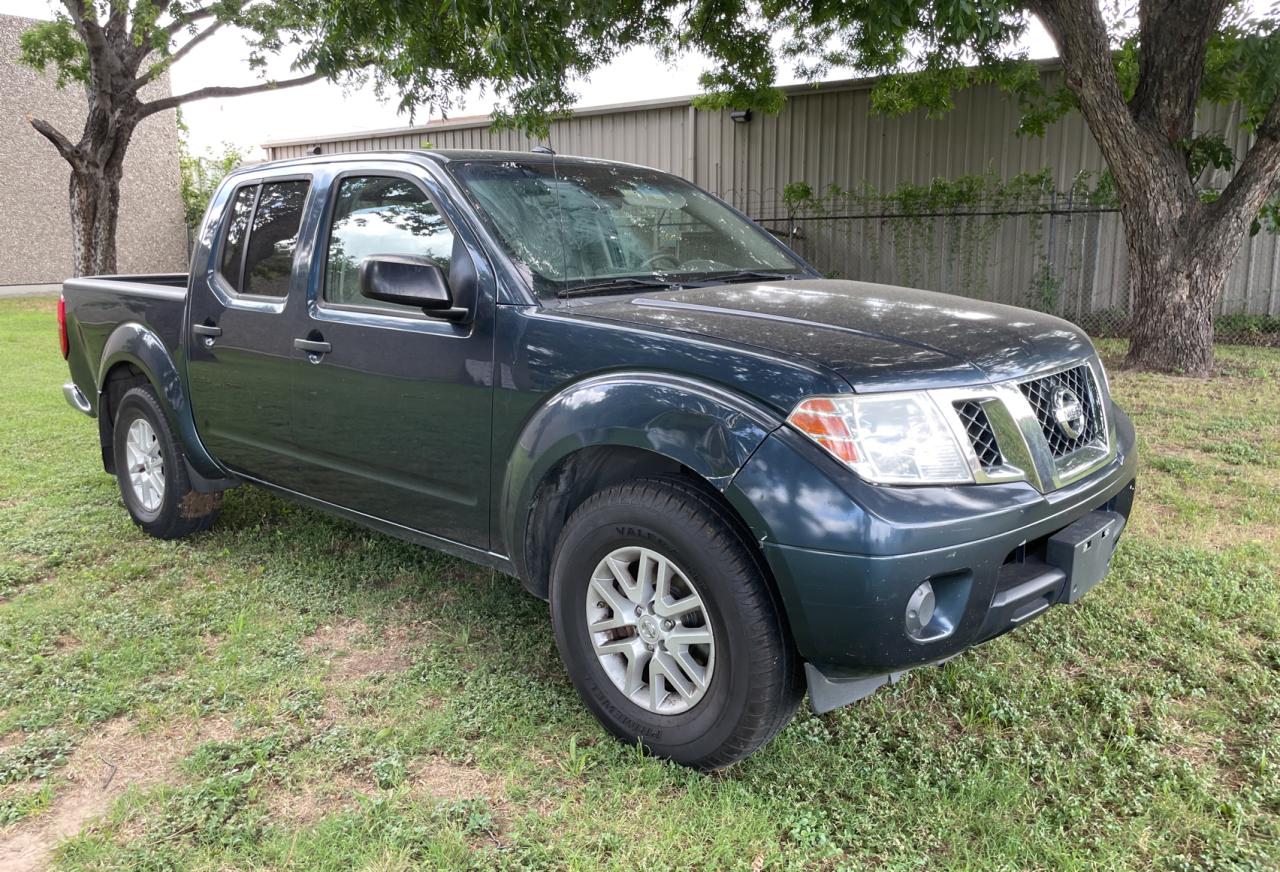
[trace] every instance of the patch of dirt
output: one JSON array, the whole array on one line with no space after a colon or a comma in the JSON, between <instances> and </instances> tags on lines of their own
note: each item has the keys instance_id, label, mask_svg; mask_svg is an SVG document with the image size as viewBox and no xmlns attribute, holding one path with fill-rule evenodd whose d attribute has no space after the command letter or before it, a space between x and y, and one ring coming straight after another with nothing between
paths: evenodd
<instances>
[{"instance_id":1,"label":"patch of dirt","mask_svg":"<svg viewBox=\"0 0 1280 872\"><path fill-rule=\"evenodd\" d=\"M406 782L415 793L427 794L438 799L454 801L484 799L494 803L501 799L505 791L501 783L475 768L436 757L431 757L410 768Z\"/></svg>"},{"instance_id":2,"label":"patch of dirt","mask_svg":"<svg viewBox=\"0 0 1280 872\"><path fill-rule=\"evenodd\" d=\"M263 797L269 816L275 821L294 827L308 826L327 816L355 808L361 798L377 793L378 789L367 776L362 777L350 771L338 771L297 783L273 786ZM498 806L506 793L500 782L471 767L432 756L410 767L404 785L415 795L437 801L485 800L492 807Z\"/></svg>"},{"instance_id":3,"label":"patch of dirt","mask_svg":"<svg viewBox=\"0 0 1280 872\"><path fill-rule=\"evenodd\" d=\"M7 830L0 829L0 868L6 872L22 872L44 869L58 843L79 831L87 823L107 810L112 802L130 786L147 787L163 782L170 776L176 763L205 741L230 739L234 734L232 722L220 719L180 722L152 732L140 733L127 718L120 717L100 726L82 740L58 774L68 782L59 788L49 809L34 819L20 822Z\"/></svg>"},{"instance_id":4,"label":"patch of dirt","mask_svg":"<svg viewBox=\"0 0 1280 872\"><path fill-rule=\"evenodd\" d=\"M1172 762L1188 764L1192 769L1208 774L1217 779L1221 779L1225 776L1218 763L1217 752L1213 738L1192 730L1174 731L1172 737L1155 747L1158 753Z\"/></svg>"},{"instance_id":5,"label":"patch of dirt","mask_svg":"<svg viewBox=\"0 0 1280 872\"><path fill-rule=\"evenodd\" d=\"M336 772L326 776L323 781L308 781L294 785L274 787L268 790L263 798L269 815L273 820L295 827L307 826L327 816L354 808L361 797L374 792L373 785L366 780L362 780L347 772Z\"/></svg>"},{"instance_id":6,"label":"patch of dirt","mask_svg":"<svg viewBox=\"0 0 1280 872\"><path fill-rule=\"evenodd\" d=\"M0 736L0 753L3 753L22 744L27 739L27 734L19 730L15 730L5 735Z\"/></svg>"},{"instance_id":7,"label":"patch of dirt","mask_svg":"<svg viewBox=\"0 0 1280 872\"><path fill-rule=\"evenodd\" d=\"M70 653L75 651L82 647L82 641L73 634L69 633L64 633L57 638L54 643L55 649L60 653Z\"/></svg>"},{"instance_id":8,"label":"patch of dirt","mask_svg":"<svg viewBox=\"0 0 1280 872\"><path fill-rule=\"evenodd\" d=\"M366 624L359 620L344 620L322 627L302 642L306 653L327 659L330 667L325 683L331 685L361 681L380 673L399 672L409 666L411 641L407 629L399 626L386 627L379 634L373 635ZM365 639L366 646L358 647L357 641Z\"/></svg>"}]
</instances>

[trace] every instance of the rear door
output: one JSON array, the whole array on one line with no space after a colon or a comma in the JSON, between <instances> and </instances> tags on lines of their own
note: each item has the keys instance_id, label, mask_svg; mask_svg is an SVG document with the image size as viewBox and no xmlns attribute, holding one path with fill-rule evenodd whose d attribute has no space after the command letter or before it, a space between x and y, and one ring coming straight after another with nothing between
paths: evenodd
<instances>
[{"instance_id":1,"label":"rear door","mask_svg":"<svg viewBox=\"0 0 1280 872\"><path fill-rule=\"evenodd\" d=\"M294 460L289 417L294 335L288 325L294 309L300 308L306 275L295 276L294 264L300 252L301 227L311 187L311 177L294 174L244 179L225 196L218 237L209 241L207 262L194 265L186 348L189 393L199 435L211 454L231 470L272 482Z\"/></svg>"},{"instance_id":2,"label":"rear door","mask_svg":"<svg viewBox=\"0 0 1280 872\"><path fill-rule=\"evenodd\" d=\"M307 467L295 489L340 506L475 547L488 547L494 300L494 278L482 249L438 183L418 166L386 161L335 174L327 183L306 305L297 324L298 352L294 359L293 438ZM439 320L416 308L361 297L357 281L360 260L373 254L427 256L445 271L456 303L469 303L474 316L464 322Z\"/></svg>"}]
</instances>

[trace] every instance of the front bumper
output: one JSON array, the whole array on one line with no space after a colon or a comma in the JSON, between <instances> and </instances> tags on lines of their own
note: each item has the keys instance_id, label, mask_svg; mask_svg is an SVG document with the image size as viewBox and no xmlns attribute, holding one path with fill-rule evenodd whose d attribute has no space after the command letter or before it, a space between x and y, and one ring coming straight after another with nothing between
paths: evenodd
<instances>
[{"instance_id":1,"label":"front bumper","mask_svg":"<svg viewBox=\"0 0 1280 872\"><path fill-rule=\"evenodd\" d=\"M1133 428L1117 409L1116 454L1102 469L1046 495L1021 482L930 488L887 488L868 485L845 471L801 437L782 429L769 437L731 484L727 495L756 532L779 589L794 638L809 672L812 705L821 711L857 699L909 668L944 660L1029 621L1057 603L1075 600L1105 572L1107 559L1131 509L1136 475ZM937 593L938 609L948 609L949 632L924 642L906 634L906 611L911 594L927 579ZM1068 552L1101 520L1110 519L1104 557L1072 558Z\"/></svg>"}]
</instances>

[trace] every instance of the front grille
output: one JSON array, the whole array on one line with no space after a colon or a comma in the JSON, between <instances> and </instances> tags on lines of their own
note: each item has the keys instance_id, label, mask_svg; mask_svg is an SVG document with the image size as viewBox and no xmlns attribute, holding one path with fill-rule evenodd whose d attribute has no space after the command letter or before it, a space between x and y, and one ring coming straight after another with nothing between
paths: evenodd
<instances>
[{"instance_id":1,"label":"front grille","mask_svg":"<svg viewBox=\"0 0 1280 872\"><path fill-rule=\"evenodd\" d=\"M1106 438L1100 398L1092 372L1086 363L1071 369L1020 384L1020 388L1033 410L1053 456L1063 458L1087 446L1105 442ZM1074 436L1060 424L1056 416L1058 397L1068 398L1073 394L1080 402L1082 415L1079 420L1071 423L1078 424L1078 433Z\"/></svg>"},{"instance_id":2,"label":"front grille","mask_svg":"<svg viewBox=\"0 0 1280 872\"><path fill-rule=\"evenodd\" d=\"M996 440L993 429L986 413L981 404L976 401L960 401L953 404L966 431L981 467L988 471L998 468L1004 464L1004 460Z\"/></svg>"}]
</instances>

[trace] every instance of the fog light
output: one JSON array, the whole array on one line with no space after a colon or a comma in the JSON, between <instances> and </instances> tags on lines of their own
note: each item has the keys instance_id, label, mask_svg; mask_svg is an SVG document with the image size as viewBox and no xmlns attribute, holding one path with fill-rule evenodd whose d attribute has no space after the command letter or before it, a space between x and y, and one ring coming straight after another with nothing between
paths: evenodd
<instances>
[{"instance_id":1,"label":"fog light","mask_svg":"<svg viewBox=\"0 0 1280 872\"><path fill-rule=\"evenodd\" d=\"M927 631L933 621L936 604L934 589L930 581L926 580L915 589L908 601L905 616L905 630L912 639L922 641L934 634Z\"/></svg>"}]
</instances>

